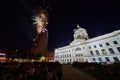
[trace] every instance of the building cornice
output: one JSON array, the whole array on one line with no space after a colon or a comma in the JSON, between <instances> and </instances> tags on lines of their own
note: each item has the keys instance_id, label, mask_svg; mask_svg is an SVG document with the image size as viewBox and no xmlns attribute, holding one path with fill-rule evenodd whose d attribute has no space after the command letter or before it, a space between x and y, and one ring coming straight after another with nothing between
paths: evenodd
<instances>
[{"instance_id":1,"label":"building cornice","mask_svg":"<svg viewBox=\"0 0 120 80\"><path fill-rule=\"evenodd\" d=\"M89 39L85 41L84 42L77 45L68 45L64 47L58 48L56 49L60 50L67 49L72 47L86 44L94 42L101 40L107 39L113 37L118 36L116 35L120 35L120 30L115 30L117 31L114 31L110 33L100 36ZM71 44L74 40L70 43ZM80 41L78 40L77 40L78 42ZM75 42L76 42L76 41L75 40Z\"/></svg>"}]
</instances>

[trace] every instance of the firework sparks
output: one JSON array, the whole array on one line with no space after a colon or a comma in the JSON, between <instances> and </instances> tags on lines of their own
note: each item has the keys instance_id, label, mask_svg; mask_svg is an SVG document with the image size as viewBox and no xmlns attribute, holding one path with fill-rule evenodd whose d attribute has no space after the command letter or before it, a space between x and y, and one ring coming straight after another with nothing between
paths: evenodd
<instances>
[{"instance_id":1,"label":"firework sparks","mask_svg":"<svg viewBox=\"0 0 120 80\"><path fill-rule=\"evenodd\" d=\"M41 10L39 14L38 15L33 17L33 20L36 21L32 24L36 24L37 28L36 26L37 32L38 33L44 32L46 28L45 27L47 26L48 22L48 18L45 10Z\"/></svg>"}]
</instances>

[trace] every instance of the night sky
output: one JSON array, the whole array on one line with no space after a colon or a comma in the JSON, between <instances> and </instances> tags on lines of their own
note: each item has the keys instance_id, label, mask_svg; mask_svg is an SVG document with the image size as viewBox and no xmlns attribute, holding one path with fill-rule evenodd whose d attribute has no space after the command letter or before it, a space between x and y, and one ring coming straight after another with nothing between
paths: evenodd
<instances>
[{"instance_id":1,"label":"night sky","mask_svg":"<svg viewBox=\"0 0 120 80\"><path fill-rule=\"evenodd\" d=\"M87 31L90 38L91 38L105 34L120 29L120 7L119 2L115 2L114 0L103 0L105 1L99 0L45 0L45 4L43 6L43 0L1 0L0 3L0 49L5 48L18 48L27 50L31 49L34 37L35 39L35 33L36 33L35 29L35 25L33 25L33 22L32 17L34 14L34 10L39 7L43 7L48 11L49 15L49 20L48 31L49 35L48 44L48 50L52 51L56 48L65 46L69 44L73 39L73 29L75 29L77 24L79 24L79 26L85 28Z\"/></svg>"}]
</instances>

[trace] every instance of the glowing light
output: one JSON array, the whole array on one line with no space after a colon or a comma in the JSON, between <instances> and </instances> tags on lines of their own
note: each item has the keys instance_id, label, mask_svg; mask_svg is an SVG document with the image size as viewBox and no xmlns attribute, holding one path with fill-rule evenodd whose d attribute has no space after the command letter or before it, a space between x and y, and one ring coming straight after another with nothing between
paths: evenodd
<instances>
[{"instance_id":1,"label":"glowing light","mask_svg":"<svg viewBox=\"0 0 120 80\"><path fill-rule=\"evenodd\" d=\"M6 60L6 57L0 57L0 60Z\"/></svg>"},{"instance_id":2,"label":"glowing light","mask_svg":"<svg viewBox=\"0 0 120 80\"><path fill-rule=\"evenodd\" d=\"M2 55L6 55L7 54L1 53L0 52L1 57Z\"/></svg>"},{"instance_id":3,"label":"glowing light","mask_svg":"<svg viewBox=\"0 0 120 80\"><path fill-rule=\"evenodd\" d=\"M47 26L48 23L48 17L47 17L47 14L45 10L42 9L42 10L40 10L39 14L36 16L33 17L33 20L35 21L33 24L36 24L37 27L36 28L37 29L37 33L45 32L44 28L45 29L45 27ZM43 30L44 30L44 31Z\"/></svg>"},{"instance_id":4,"label":"glowing light","mask_svg":"<svg viewBox=\"0 0 120 80\"><path fill-rule=\"evenodd\" d=\"M34 37L33 41L37 40L35 39Z\"/></svg>"},{"instance_id":5,"label":"glowing light","mask_svg":"<svg viewBox=\"0 0 120 80\"><path fill-rule=\"evenodd\" d=\"M16 52L18 51L17 49Z\"/></svg>"},{"instance_id":6,"label":"glowing light","mask_svg":"<svg viewBox=\"0 0 120 80\"><path fill-rule=\"evenodd\" d=\"M47 31L46 27L45 29L44 27L42 31L43 32Z\"/></svg>"},{"instance_id":7,"label":"glowing light","mask_svg":"<svg viewBox=\"0 0 120 80\"><path fill-rule=\"evenodd\" d=\"M45 56L43 56L42 55L41 60L45 60Z\"/></svg>"}]
</instances>

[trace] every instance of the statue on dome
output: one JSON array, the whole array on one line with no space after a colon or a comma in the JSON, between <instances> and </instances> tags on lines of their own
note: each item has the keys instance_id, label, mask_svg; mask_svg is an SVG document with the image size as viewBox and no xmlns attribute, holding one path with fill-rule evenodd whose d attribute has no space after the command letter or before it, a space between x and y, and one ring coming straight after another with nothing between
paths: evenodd
<instances>
[{"instance_id":1,"label":"statue on dome","mask_svg":"<svg viewBox=\"0 0 120 80\"><path fill-rule=\"evenodd\" d=\"M86 31L86 29L79 27L78 23L77 26L77 27L78 28L74 29L74 39L83 39L87 40L88 39L88 35Z\"/></svg>"}]
</instances>

